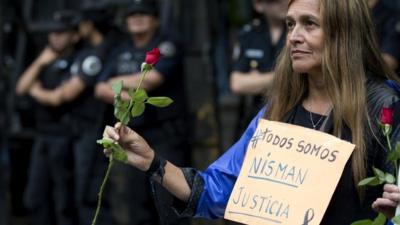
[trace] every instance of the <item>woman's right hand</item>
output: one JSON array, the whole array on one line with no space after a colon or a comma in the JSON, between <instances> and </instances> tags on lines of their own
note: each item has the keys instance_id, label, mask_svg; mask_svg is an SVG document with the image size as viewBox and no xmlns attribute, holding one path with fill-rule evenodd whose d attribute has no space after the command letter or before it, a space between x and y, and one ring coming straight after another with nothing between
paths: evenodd
<instances>
[{"instance_id":1,"label":"woman's right hand","mask_svg":"<svg viewBox=\"0 0 400 225\"><path fill-rule=\"evenodd\" d=\"M116 142L126 151L128 158L128 163L133 166L143 171L147 171L151 164L154 157L154 152L145 140L138 134L134 131L128 127L120 123L116 123L114 127L108 126L107 125L103 133L103 138L107 138L112 140ZM111 153L111 150L105 149L105 153L108 157Z\"/></svg>"}]
</instances>

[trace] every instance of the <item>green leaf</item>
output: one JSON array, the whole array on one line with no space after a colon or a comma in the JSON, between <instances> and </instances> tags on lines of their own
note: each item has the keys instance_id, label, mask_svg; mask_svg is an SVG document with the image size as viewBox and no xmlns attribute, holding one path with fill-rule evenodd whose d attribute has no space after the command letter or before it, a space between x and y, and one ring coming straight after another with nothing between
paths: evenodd
<instances>
[{"instance_id":1,"label":"green leaf","mask_svg":"<svg viewBox=\"0 0 400 225\"><path fill-rule=\"evenodd\" d=\"M114 141L108 138L102 138L104 139L100 139L96 141L96 143L101 145L105 148L109 148L110 146L113 142Z\"/></svg>"},{"instance_id":2,"label":"green leaf","mask_svg":"<svg viewBox=\"0 0 400 225\"><path fill-rule=\"evenodd\" d=\"M384 182L385 180L385 173L379 169L374 167L373 168L374 172L377 177L378 177L380 181Z\"/></svg>"},{"instance_id":3,"label":"green leaf","mask_svg":"<svg viewBox=\"0 0 400 225\"><path fill-rule=\"evenodd\" d=\"M378 177L374 176L376 177L372 177L366 178L360 181L358 185L361 186L376 186L380 184L381 184L381 183Z\"/></svg>"},{"instance_id":4,"label":"green leaf","mask_svg":"<svg viewBox=\"0 0 400 225\"><path fill-rule=\"evenodd\" d=\"M400 142L397 142L396 146L396 150L395 151L399 153L400 153Z\"/></svg>"},{"instance_id":5,"label":"green leaf","mask_svg":"<svg viewBox=\"0 0 400 225\"><path fill-rule=\"evenodd\" d=\"M394 218L393 217L391 221L395 224L400 224L400 215L396 216Z\"/></svg>"},{"instance_id":6,"label":"green leaf","mask_svg":"<svg viewBox=\"0 0 400 225\"><path fill-rule=\"evenodd\" d=\"M146 103L150 104L157 107L165 107L171 104L172 102L173 104L173 100L171 98L167 97L152 97L148 98Z\"/></svg>"},{"instance_id":7,"label":"green leaf","mask_svg":"<svg viewBox=\"0 0 400 225\"><path fill-rule=\"evenodd\" d=\"M128 94L132 99L135 93L135 89L131 88L129 88L128 90Z\"/></svg>"},{"instance_id":8,"label":"green leaf","mask_svg":"<svg viewBox=\"0 0 400 225\"><path fill-rule=\"evenodd\" d=\"M137 117L143 114L143 113L145 109L145 104L142 102L135 102L132 108L131 112L131 116L133 117Z\"/></svg>"},{"instance_id":9,"label":"green leaf","mask_svg":"<svg viewBox=\"0 0 400 225\"><path fill-rule=\"evenodd\" d=\"M356 221L350 224L353 225L372 225L373 221L368 219L364 220L362 220Z\"/></svg>"},{"instance_id":10,"label":"green leaf","mask_svg":"<svg viewBox=\"0 0 400 225\"><path fill-rule=\"evenodd\" d=\"M394 162L398 160L399 156L398 151L397 153L397 149L394 151L390 151L387 157L387 162Z\"/></svg>"},{"instance_id":11,"label":"green leaf","mask_svg":"<svg viewBox=\"0 0 400 225\"><path fill-rule=\"evenodd\" d=\"M119 121L125 125L127 125L129 123L130 119L130 113L128 109L126 108L120 107L122 108L115 108L114 114L115 116Z\"/></svg>"},{"instance_id":12,"label":"green leaf","mask_svg":"<svg viewBox=\"0 0 400 225\"><path fill-rule=\"evenodd\" d=\"M124 163L128 163L128 157L126 153L123 149L119 144L113 143L111 146L112 152L114 159L115 159Z\"/></svg>"},{"instance_id":13,"label":"green leaf","mask_svg":"<svg viewBox=\"0 0 400 225\"><path fill-rule=\"evenodd\" d=\"M120 95L116 95L114 101L114 116L121 122L126 125L129 121L129 101L125 101L121 99Z\"/></svg>"},{"instance_id":14,"label":"green leaf","mask_svg":"<svg viewBox=\"0 0 400 225\"><path fill-rule=\"evenodd\" d=\"M393 175L389 173L385 173L385 179L386 183L393 184L395 183L396 179Z\"/></svg>"},{"instance_id":15,"label":"green leaf","mask_svg":"<svg viewBox=\"0 0 400 225\"><path fill-rule=\"evenodd\" d=\"M113 158L124 163L128 163L128 158L126 153L120 145L112 140L107 138L102 138L104 139L97 140L97 143L102 145L104 149L111 149L112 151Z\"/></svg>"},{"instance_id":16,"label":"green leaf","mask_svg":"<svg viewBox=\"0 0 400 225\"><path fill-rule=\"evenodd\" d=\"M112 84L112 89L115 95L120 95L122 91L123 83L123 81L121 80Z\"/></svg>"},{"instance_id":17,"label":"green leaf","mask_svg":"<svg viewBox=\"0 0 400 225\"><path fill-rule=\"evenodd\" d=\"M387 157L387 162L390 162L394 164L395 166L396 164L396 162L399 161L400 157L400 143L399 141L396 145L395 149L392 149L389 153Z\"/></svg>"},{"instance_id":18,"label":"green leaf","mask_svg":"<svg viewBox=\"0 0 400 225\"><path fill-rule=\"evenodd\" d=\"M132 96L131 96L134 100L136 102L143 102L149 98L145 90L141 89L137 90L139 91L134 92Z\"/></svg>"},{"instance_id":19,"label":"green leaf","mask_svg":"<svg viewBox=\"0 0 400 225\"><path fill-rule=\"evenodd\" d=\"M400 158L400 142L397 142L396 145L394 152L398 153L395 155L397 156L396 160L399 160Z\"/></svg>"},{"instance_id":20,"label":"green leaf","mask_svg":"<svg viewBox=\"0 0 400 225\"><path fill-rule=\"evenodd\" d=\"M374 220L372 224L373 225L385 225L386 223L386 217L381 213L378 214L378 215Z\"/></svg>"}]
</instances>

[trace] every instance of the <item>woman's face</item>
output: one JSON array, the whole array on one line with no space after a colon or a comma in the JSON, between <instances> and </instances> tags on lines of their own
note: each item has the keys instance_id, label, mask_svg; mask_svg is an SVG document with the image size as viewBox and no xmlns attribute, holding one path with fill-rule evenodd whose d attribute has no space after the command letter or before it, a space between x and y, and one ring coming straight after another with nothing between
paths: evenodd
<instances>
[{"instance_id":1,"label":"woman's face","mask_svg":"<svg viewBox=\"0 0 400 225\"><path fill-rule=\"evenodd\" d=\"M289 47L293 70L296 73L321 73L322 56L323 46L323 34L321 26L321 20L319 10L319 0L295 0L289 7L286 19L288 29L287 40L287 44Z\"/></svg>"}]
</instances>

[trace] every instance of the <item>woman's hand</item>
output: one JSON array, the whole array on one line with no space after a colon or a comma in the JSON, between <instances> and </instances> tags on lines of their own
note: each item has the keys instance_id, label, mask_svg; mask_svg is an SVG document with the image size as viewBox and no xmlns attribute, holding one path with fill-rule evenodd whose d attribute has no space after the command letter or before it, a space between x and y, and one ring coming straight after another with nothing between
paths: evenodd
<instances>
[{"instance_id":1,"label":"woman's hand","mask_svg":"<svg viewBox=\"0 0 400 225\"><path fill-rule=\"evenodd\" d=\"M147 171L151 164L154 157L154 152L144 139L138 134L134 131L128 127L120 123L116 123L114 127L108 126L104 129L103 136L104 138L108 138L118 143L126 152L128 156L128 163L133 166L143 171ZM105 149L105 153L108 157L111 153L111 150Z\"/></svg>"},{"instance_id":2,"label":"woman's hand","mask_svg":"<svg viewBox=\"0 0 400 225\"><path fill-rule=\"evenodd\" d=\"M382 197L377 199L373 202L372 207L375 211L382 213L388 218L390 219L394 217L396 208L400 201L400 191L398 187L396 185L392 184L385 184L384 187L384 191Z\"/></svg>"}]
</instances>

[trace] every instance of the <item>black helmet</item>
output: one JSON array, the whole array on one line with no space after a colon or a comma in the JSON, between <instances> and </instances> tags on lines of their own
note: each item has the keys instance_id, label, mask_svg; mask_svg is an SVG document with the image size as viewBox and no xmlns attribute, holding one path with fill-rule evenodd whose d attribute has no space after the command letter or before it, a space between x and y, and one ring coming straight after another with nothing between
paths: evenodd
<instances>
[{"instance_id":1,"label":"black helmet","mask_svg":"<svg viewBox=\"0 0 400 225\"><path fill-rule=\"evenodd\" d=\"M125 15L128 16L131 14L138 13L151 14L155 16L158 16L159 7L156 0L130 0L133 1L129 4Z\"/></svg>"},{"instance_id":2,"label":"black helmet","mask_svg":"<svg viewBox=\"0 0 400 225\"><path fill-rule=\"evenodd\" d=\"M79 22L79 16L78 12L71 10L62 10L54 12L52 19L47 28L49 32L60 31L64 31L77 29Z\"/></svg>"}]
</instances>

